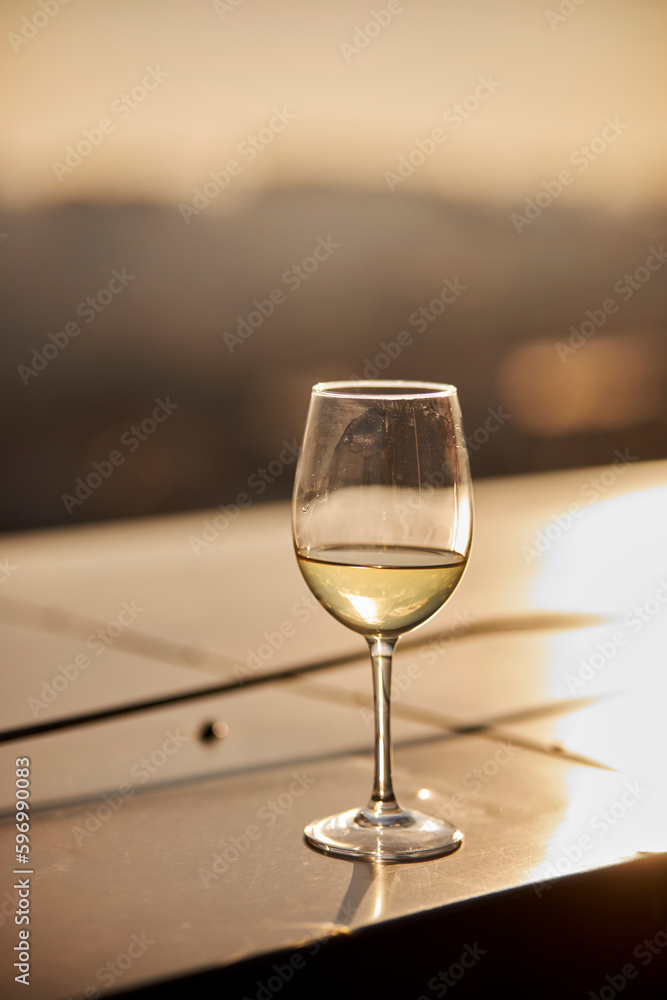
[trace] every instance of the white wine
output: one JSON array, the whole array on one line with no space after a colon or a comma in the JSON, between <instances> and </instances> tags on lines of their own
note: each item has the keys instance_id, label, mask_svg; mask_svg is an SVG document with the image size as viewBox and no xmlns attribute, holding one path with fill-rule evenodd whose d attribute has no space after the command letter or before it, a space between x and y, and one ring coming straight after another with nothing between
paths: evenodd
<instances>
[{"instance_id":1,"label":"white wine","mask_svg":"<svg viewBox=\"0 0 667 1000\"><path fill-rule=\"evenodd\" d=\"M356 546L338 545L310 549L307 555L296 553L299 567L311 591L332 616L350 628L366 635L397 636L425 622L441 608L459 583L466 565L467 557L452 551L400 546Z\"/></svg>"}]
</instances>

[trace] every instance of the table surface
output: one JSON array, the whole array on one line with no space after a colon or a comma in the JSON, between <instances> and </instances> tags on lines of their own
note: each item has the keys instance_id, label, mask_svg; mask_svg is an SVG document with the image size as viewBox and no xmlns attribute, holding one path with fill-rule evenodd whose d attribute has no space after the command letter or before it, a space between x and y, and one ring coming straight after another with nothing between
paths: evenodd
<instances>
[{"instance_id":1,"label":"table surface","mask_svg":"<svg viewBox=\"0 0 667 1000\"><path fill-rule=\"evenodd\" d=\"M205 968L502 891L667 850L663 652L667 635L667 462L643 463L615 455L607 467L478 482L475 489L475 542L465 579L442 613L397 646L394 675L395 780L400 801L447 816L465 830L464 846L451 856L421 864L377 866L322 856L303 843L302 827L317 817L365 803L370 792L372 761L371 683L365 644L315 604L298 572L292 550L288 504L255 505L232 521L221 510L0 538L0 626L3 642L2 729L47 720L322 661L320 671L0 745L3 864L0 996L24 996L11 971L16 942L14 759L30 758L30 889L31 993L33 1000L96 994ZM202 729L218 721L227 738L203 741Z\"/></svg>"}]
</instances>

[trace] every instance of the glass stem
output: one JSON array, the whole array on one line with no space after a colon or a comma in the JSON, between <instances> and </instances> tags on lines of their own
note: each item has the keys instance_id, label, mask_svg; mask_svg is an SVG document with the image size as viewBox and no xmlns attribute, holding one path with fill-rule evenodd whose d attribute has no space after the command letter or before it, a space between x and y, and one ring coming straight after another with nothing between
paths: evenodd
<instances>
[{"instance_id":1,"label":"glass stem","mask_svg":"<svg viewBox=\"0 0 667 1000\"><path fill-rule=\"evenodd\" d=\"M375 768L373 792L364 813L367 819L380 824L389 823L404 814L395 797L392 781L392 750L390 724L390 690L393 652L397 638L366 637L371 655L373 675L375 736Z\"/></svg>"}]
</instances>

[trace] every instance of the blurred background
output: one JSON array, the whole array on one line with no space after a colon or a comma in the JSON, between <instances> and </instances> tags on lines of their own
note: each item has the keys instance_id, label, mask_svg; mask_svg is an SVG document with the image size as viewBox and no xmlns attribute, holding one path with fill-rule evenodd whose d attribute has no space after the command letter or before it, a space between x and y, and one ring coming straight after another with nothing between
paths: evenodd
<instances>
[{"instance_id":1,"label":"blurred background","mask_svg":"<svg viewBox=\"0 0 667 1000\"><path fill-rule=\"evenodd\" d=\"M658 0L376 0L283 0L4 0L0 12L5 51L2 73L0 224L4 364L0 368L2 529L9 530L232 504L242 494L261 501L289 496L311 384L317 380L366 376L447 381L459 386L474 476L501 475L667 456L667 134L665 127L667 7Z\"/></svg>"}]
</instances>

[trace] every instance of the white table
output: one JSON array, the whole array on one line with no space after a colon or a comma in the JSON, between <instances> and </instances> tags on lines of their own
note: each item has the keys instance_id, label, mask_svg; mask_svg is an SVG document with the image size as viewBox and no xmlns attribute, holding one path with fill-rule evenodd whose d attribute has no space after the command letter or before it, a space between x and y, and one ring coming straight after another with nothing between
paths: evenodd
<instances>
[{"instance_id":1,"label":"white table","mask_svg":"<svg viewBox=\"0 0 667 1000\"><path fill-rule=\"evenodd\" d=\"M402 866L372 866L325 857L306 847L301 830L312 819L367 801L371 780L370 672L364 643L315 606L293 560L288 505L252 506L227 526L217 511L5 537L0 544L4 729L267 673L340 655L358 658L293 680L251 687L0 745L3 862L0 996L38 1000L106 992L238 962L299 945L427 914L536 884L552 891L559 877L608 869L630 859L660 857L667 848L664 704L667 619L667 464L617 461L607 467L476 483L476 540L465 580L441 614L398 646L395 667L394 739L397 794L406 803L444 813L465 830L464 848L441 860ZM31 759L30 993L13 982L15 828L13 815L15 758ZM227 738L203 742L199 733L208 722L222 722ZM430 996L426 981L413 991Z\"/></svg>"}]
</instances>

